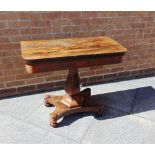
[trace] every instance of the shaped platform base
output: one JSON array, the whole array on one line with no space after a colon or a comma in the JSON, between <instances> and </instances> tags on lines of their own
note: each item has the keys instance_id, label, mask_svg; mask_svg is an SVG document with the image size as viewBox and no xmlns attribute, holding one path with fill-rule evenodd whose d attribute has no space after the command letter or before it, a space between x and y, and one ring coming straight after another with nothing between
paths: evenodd
<instances>
[{"instance_id":1,"label":"shaped platform base","mask_svg":"<svg viewBox=\"0 0 155 155\"><path fill-rule=\"evenodd\" d=\"M45 101L45 106L49 107L54 106L55 106L55 110L51 113L50 124L52 127L56 127L57 123L57 120L61 118L75 113L84 112L92 112L96 113L97 116L102 116L104 108L103 105L100 105L96 103L93 102L95 101L91 101L91 97L89 91L90 93L90 89L89 88L82 91L77 95L73 97L68 96L70 95L59 96L45 95L44 99ZM66 104L63 103L67 101L69 102ZM73 106L74 107L69 107L69 105Z\"/></svg>"}]
</instances>

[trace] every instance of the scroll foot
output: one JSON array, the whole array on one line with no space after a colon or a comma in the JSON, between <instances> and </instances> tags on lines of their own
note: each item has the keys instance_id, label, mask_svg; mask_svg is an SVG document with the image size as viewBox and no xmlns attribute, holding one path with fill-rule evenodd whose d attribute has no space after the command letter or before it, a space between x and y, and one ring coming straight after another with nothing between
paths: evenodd
<instances>
[{"instance_id":1,"label":"scroll foot","mask_svg":"<svg viewBox=\"0 0 155 155\"><path fill-rule=\"evenodd\" d=\"M51 116L50 120L50 124L54 129L57 125L57 114L56 113L52 113Z\"/></svg>"},{"instance_id":2,"label":"scroll foot","mask_svg":"<svg viewBox=\"0 0 155 155\"><path fill-rule=\"evenodd\" d=\"M52 104L50 101L51 96L47 94L44 96L44 104L46 107L50 107L53 106L53 102Z\"/></svg>"}]
</instances>

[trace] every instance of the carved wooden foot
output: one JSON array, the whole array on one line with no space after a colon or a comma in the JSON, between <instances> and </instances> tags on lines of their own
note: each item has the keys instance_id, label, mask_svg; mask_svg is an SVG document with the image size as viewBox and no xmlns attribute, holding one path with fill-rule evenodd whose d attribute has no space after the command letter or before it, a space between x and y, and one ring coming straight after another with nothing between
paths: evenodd
<instances>
[{"instance_id":1,"label":"carved wooden foot","mask_svg":"<svg viewBox=\"0 0 155 155\"><path fill-rule=\"evenodd\" d=\"M58 117L56 113L51 113L50 124L52 127L56 127L57 123L57 117Z\"/></svg>"},{"instance_id":2,"label":"carved wooden foot","mask_svg":"<svg viewBox=\"0 0 155 155\"><path fill-rule=\"evenodd\" d=\"M57 106L54 104L58 104L56 103L58 102L64 97L62 96L58 96L50 95L46 94L44 97L44 105L48 107Z\"/></svg>"},{"instance_id":3,"label":"carved wooden foot","mask_svg":"<svg viewBox=\"0 0 155 155\"><path fill-rule=\"evenodd\" d=\"M86 89L86 92L85 90L81 92L80 93L80 94L76 96L76 100L75 98L71 99L70 95L68 101L70 102L68 103L73 102L77 102L75 103L81 102L80 104L74 107L70 107L66 105L62 102L65 97L66 100L66 95L64 96L54 96L46 95L45 98L45 105L49 107L50 106L55 106L55 110L51 113L50 124L52 127L56 127L57 123L57 120L68 115L75 114L73 113L86 112L92 112L96 113L97 116L102 116L104 108L103 109L103 105L99 105L94 103L94 101L91 102L90 93L88 93L89 91L89 89ZM88 101L88 97L89 95L89 99ZM72 100L74 101L69 101ZM82 98L83 96L83 100Z\"/></svg>"},{"instance_id":4,"label":"carved wooden foot","mask_svg":"<svg viewBox=\"0 0 155 155\"><path fill-rule=\"evenodd\" d=\"M54 105L51 103L50 102L50 95L46 94L44 97L44 105L48 107L50 107Z\"/></svg>"}]
</instances>

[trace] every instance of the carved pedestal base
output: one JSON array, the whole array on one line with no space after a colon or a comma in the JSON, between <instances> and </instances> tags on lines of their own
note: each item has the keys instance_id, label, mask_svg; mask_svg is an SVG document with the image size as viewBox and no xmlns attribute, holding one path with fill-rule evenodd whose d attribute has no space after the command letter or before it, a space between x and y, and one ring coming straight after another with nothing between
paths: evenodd
<instances>
[{"instance_id":1,"label":"carved pedestal base","mask_svg":"<svg viewBox=\"0 0 155 155\"><path fill-rule=\"evenodd\" d=\"M91 102L90 91L90 89L86 89L86 90L80 92L79 94L72 97L68 96L69 95L62 96L58 96L46 95L44 99L45 101L45 106L50 107L50 106L54 106L56 107L54 111L54 112L51 113L50 125L53 127L56 127L57 123L57 120L68 115L80 112L93 112L97 114L95 115L101 116L103 112L103 106ZM65 102L67 101L71 105L72 101L74 107L70 107L64 104L64 100Z\"/></svg>"}]
</instances>

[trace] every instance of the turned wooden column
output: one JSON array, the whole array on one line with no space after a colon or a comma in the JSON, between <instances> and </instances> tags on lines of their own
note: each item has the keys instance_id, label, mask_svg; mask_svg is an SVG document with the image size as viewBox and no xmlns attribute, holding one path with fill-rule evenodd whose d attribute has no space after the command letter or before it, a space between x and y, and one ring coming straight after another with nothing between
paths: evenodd
<instances>
[{"instance_id":1,"label":"turned wooden column","mask_svg":"<svg viewBox=\"0 0 155 155\"><path fill-rule=\"evenodd\" d=\"M78 68L74 66L72 66L69 68L69 72L66 80L65 87L65 91L68 95L73 96L80 93L81 82L80 79L78 72Z\"/></svg>"},{"instance_id":2,"label":"turned wooden column","mask_svg":"<svg viewBox=\"0 0 155 155\"><path fill-rule=\"evenodd\" d=\"M89 89L88 88L82 91L80 91L81 83L80 78L78 73L78 69L75 64L74 62L71 67L70 66L68 74L65 85L65 89L66 95L63 96L61 100L61 104L62 103L68 106L69 107L73 107L82 106L87 98L91 96L91 90Z\"/></svg>"}]
</instances>

